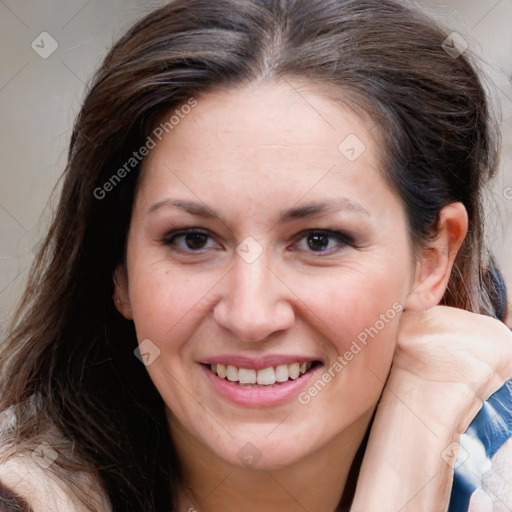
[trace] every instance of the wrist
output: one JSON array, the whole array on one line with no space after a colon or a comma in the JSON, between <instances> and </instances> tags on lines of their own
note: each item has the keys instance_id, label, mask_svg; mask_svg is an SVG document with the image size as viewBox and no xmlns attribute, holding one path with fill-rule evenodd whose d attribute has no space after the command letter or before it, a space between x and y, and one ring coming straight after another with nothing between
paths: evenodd
<instances>
[{"instance_id":1,"label":"wrist","mask_svg":"<svg viewBox=\"0 0 512 512\"><path fill-rule=\"evenodd\" d=\"M482 406L483 401L467 384L460 382L435 382L427 381L409 372L398 370L391 373L382 394L379 407L384 408L390 408L400 410L400 405L408 409L432 431L439 438L457 437L464 433Z\"/></svg>"}]
</instances>

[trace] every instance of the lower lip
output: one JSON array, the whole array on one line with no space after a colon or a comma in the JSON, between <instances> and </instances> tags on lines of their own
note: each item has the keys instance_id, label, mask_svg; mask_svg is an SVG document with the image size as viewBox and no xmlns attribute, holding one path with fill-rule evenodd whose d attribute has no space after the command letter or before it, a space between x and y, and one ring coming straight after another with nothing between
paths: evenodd
<instances>
[{"instance_id":1,"label":"lower lip","mask_svg":"<svg viewBox=\"0 0 512 512\"><path fill-rule=\"evenodd\" d=\"M321 369L321 365L316 366L295 380L289 380L283 383L268 386L254 387L244 387L227 380L219 377L215 374L206 366L201 364L203 370L218 394L238 405L253 407L260 407L278 405L287 402L296 397L304 387L306 387L311 378Z\"/></svg>"}]
</instances>

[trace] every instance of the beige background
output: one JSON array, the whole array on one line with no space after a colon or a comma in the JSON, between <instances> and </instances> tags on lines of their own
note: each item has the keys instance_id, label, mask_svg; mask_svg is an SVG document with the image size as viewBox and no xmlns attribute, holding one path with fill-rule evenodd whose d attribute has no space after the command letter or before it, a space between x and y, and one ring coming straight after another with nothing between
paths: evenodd
<instances>
[{"instance_id":1,"label":"beige background","mask_svg":"<svg viewBox=\"0 0 512 512\"><path fill-rule=\"evenodd\" d=\"M51 192L65 165L66 150L73 120L79 108L86 84L112 42L136 19L164 2L133 0L0 0L0 153L0 341L5 321L23 290L28 268L54 205L47 203ZM426 2L417 2L463 35L469 45L469 51L482 57L482 65L489 77L488 82L501 112L504 145L502 169L489 196L488 220L493 228L490 240L507 281L512 290L512 81L512 0L433 0ZM50 36L39 36L44 32L49 33L59 47L49 56L42 58L35 50L43 53L51 48ZM41 37L45 38L44 48L32 48L33 41L41 46Z\"/></svg>"}]
</instances>

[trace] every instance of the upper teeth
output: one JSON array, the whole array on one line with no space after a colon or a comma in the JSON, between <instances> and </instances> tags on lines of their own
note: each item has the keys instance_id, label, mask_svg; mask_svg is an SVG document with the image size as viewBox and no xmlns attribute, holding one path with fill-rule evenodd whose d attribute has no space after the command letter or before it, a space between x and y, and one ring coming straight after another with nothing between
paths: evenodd
<instances>
[{"instance_id":1,"label":"upper teeth","mask_svg":"<svg viewBox=\"0 0 512 512\"><path fill-rule=\"evenodd\" d=\"M240 368L231 365L217 364L210 365L211 371L216 374L221 378L225 378L232 382L238 382L241 384L271 385L277 382L286 382L289 378L296 379L310 369L313 364L310 362L296 363L286 365L279 365L275 367L268 367L260 370Z\"/></svg>"}]
</instances>

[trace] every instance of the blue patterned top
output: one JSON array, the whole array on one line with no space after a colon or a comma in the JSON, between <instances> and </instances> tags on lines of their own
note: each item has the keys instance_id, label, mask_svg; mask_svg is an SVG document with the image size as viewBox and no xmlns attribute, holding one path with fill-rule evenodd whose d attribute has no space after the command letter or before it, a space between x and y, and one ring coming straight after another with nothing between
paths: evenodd
<instances>
[{"instance_id":1,"label":"blue patterned top","mask_svg":"<svg viewBox=\"0 0 512 512\"><path fill-rule=\"evenodd\" d=\"M512 505L510 501L512 482L512 458L509 453L506 459L498 464L501 450L503 459L506 441L512 438L512 381L509 380L484 403L480 411L470 425L465 434L461 435L459 452L454 471L454 480L449 508L449 512L468 512L470 501L475 492L484 494L489 503L499 503L506 508L502 510L512 510ZM506 444L511 445L512 441Z\"/></svg>"}]
</instances>

